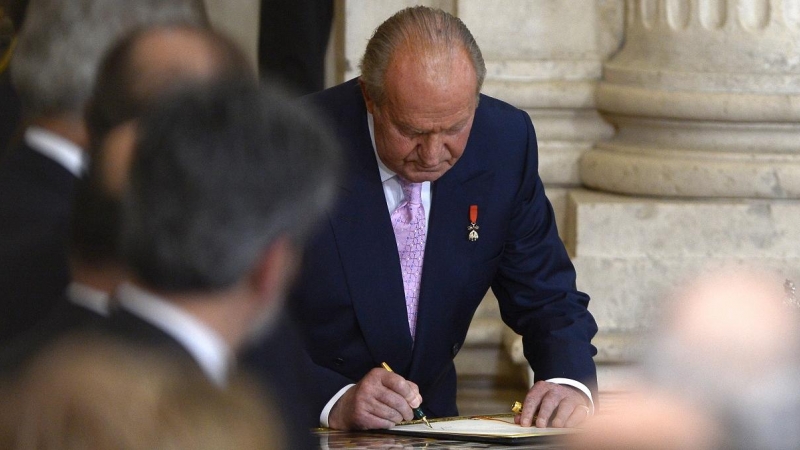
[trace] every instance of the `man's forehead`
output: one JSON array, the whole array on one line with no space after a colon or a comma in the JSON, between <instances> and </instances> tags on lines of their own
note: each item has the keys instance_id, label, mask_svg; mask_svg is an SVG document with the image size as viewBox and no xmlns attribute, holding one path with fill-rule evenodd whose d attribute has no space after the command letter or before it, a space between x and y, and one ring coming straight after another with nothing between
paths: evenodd
<instances>
[{"instance_id":1,"label":"man's forehead","mask_svg":"<svg viewBox=\"0 0 800 450\"><path fill-rule=\"evenodd\" d=\"M458 122L471 115L475 108L477 86L476 75L468 58L450 58L447 64L441 64L441 60L429 62L422 59L401 55L389 65L385 78L385 100L387 108L396 121L412 122L416 119L433 118L444 121Z\"/></svg>"},{"instance_id":2,"label":"man's forehead","mask_svg":"<svg viewBox=\"0 0 800 450\"><path fill-rule=\"evenodd\" d=\"M399 94L403 90L412 90L416 87L423 87L451 93L454 89L467 90L473 93L477 93L477 76L468 52L463 46L457 46L453 48L446 48L414 47L411 43L399 46L394 52L387 66L384 80L387 91L395 91Z\"/></svg>"}]
</instances>

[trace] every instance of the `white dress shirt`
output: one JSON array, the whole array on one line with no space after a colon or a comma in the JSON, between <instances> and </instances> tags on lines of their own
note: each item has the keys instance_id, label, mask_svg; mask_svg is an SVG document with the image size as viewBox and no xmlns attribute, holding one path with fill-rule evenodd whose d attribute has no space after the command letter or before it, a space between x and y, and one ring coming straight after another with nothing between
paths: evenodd
<instances>
[{"instance_id":1,"label":"white dress shirt","mask_svg":"<svg viewBox=\"0 0 800 450\"><path fill-rule=\"evenodd\" d=\"M109 313L109 293L95 289L87 285L73 281L68 285L66 293L68 300L77 305L92 311L102 316L107 317Z\"/></svg>"},{"instance_id":2,"label":"white dress shirt","mask_svg":"<svg viewBox=\"0 0 800 450\"><path fill-rule=\"evenodd\" d=\"M27 128L24 135L24 139L27 145L44 156L56 162L62 166L76 177L81 178L86 171L88 163L87 158L83 150L71 141L60 136L41 127L32 126Z\"/></svg>"},{"instance_id":3,"label":"white dress shirt","mask_svg":"<svg viewBox=\"0 0 800 450\"><path fill-rule=\"evenodd\" d=\"M116 297L124 309L158 328L179 342L192 356L209 379L221 387L226 385L228 374L232 359L232 352L227 344L218 333L184 310L165 300L130 283L123 283L117 290Z\"/></svg>"}]
</instances>

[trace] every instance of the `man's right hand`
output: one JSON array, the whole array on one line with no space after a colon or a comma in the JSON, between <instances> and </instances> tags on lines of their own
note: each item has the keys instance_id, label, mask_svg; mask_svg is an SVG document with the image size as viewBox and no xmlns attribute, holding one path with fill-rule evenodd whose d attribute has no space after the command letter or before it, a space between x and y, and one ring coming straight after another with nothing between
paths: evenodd
<instances>
[{"instance_id":1,"label":"man's right hand","mask_svg":"<svg viewBox=\"0 0 800 450\"><path fill-rule=\"evenodd\" d=\"M418 407L422 401L418 386L399 375L380 368L375 368L344 394L334 405L330 412L328 421L331 428L342 430L356 430L388 428L404 420L413 420L413 413L412 408Z\"/></svg>"}]
</instances>

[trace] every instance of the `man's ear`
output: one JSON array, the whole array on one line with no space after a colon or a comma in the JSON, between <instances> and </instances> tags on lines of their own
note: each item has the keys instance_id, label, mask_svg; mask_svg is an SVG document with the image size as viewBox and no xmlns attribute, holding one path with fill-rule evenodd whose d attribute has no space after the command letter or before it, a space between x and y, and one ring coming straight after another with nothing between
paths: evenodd
<instances>
[{"instance_id":1,"label":"man's ear","mask_svg":"<svg viewBox=\"0 0 800 450\"><path fill-rule=\"evenodd\" d=\"M282 236L265 249L251 276L251 285L263 303L271 303L284 298L286 293L294 279L299 268L299 256L295 247L288 236Z\"/></svg>"},{"instance_id":2,"label":"man's ear","mask_svg":"<svg viewBox=\"0 0 800 450\"><path fill-rule=\"evenodd\" d=\"M100 153L95 159L96 170L100 170L103 187L116 198L122 198L124 192L127 188L135 152L138 125L136 120L129 120L112 128L106 135L101 143L101 148L96 151Z\"/></svg>"},{"instance_id":3,"label":"man's ear","mask_svg":"<svg viewBox=\"0 0 800 450\"><path fill-rule=\"evenodd\" d=\"M359 77L358 81L362 94L364 98L367 110L370 114L374 115L375 103L368 93L364 81Z\"/></svg>"}]
</instances>

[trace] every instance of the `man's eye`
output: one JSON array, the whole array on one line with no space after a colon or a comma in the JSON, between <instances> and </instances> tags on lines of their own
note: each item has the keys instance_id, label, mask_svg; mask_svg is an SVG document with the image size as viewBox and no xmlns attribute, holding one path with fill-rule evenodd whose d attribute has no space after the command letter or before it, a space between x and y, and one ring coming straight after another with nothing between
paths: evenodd
<instances>
[{"instance_id":1,"label":"man's eye","mask_svg":"<svg viewBox=\"0 0 800 450\"><path fill-rule=\"evenodd\" d=\"M463 130L466 125L467 124L460 124L456 126L451 128L446 131L446 134L451 135L455 135L459 133Z\"/></svg>"}]
</instances>

